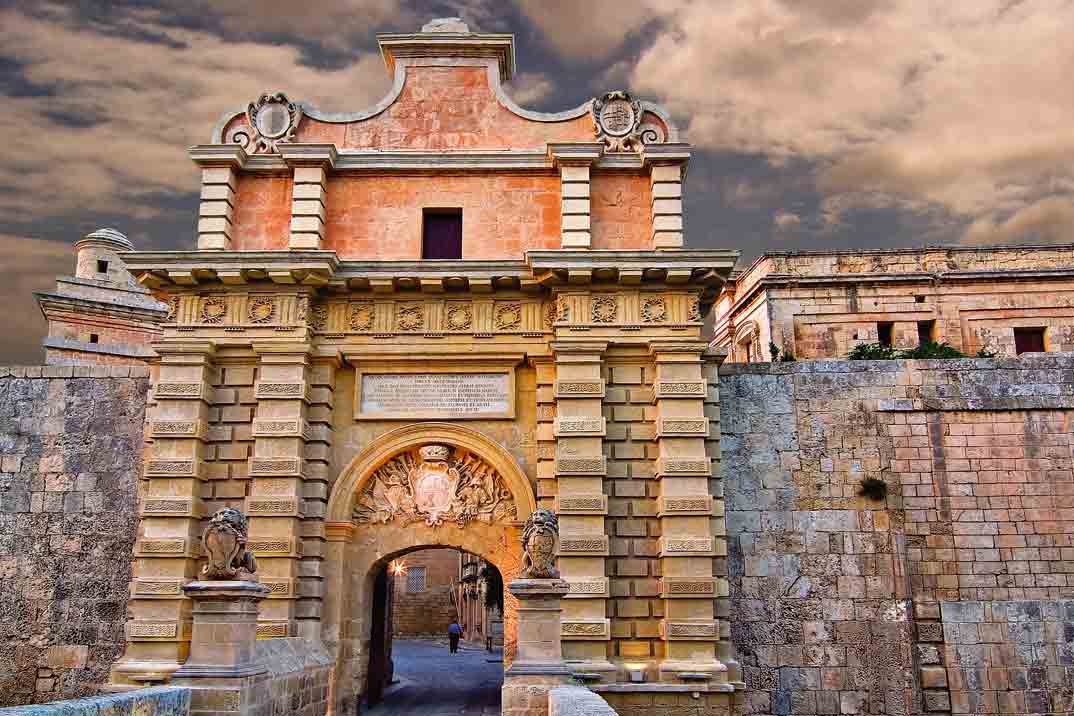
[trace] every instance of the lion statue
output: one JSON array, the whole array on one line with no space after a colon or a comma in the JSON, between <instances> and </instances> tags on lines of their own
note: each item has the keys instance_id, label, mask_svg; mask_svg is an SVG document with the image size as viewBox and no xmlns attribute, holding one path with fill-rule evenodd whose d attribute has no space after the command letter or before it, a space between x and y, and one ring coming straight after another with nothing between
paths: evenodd
<instances>
[{"instance_id":1,"label":"lion statue","mask_svg":"<svg viewBox=\"0 0 1074 716\"><path fill-rule=\"evenodd\" d=\"M209 562L202 568L202 578L206 580L244 580L253 581L256 570L256 561L253 555L246 550L248 525L246 516L239 509L225 508L213 514L203 535L202 543Z\"/></svg>"},{"instance_id":2,"label":"lion statue","mask_svg":"<svg viewBox=\"0 0 1074 716\"><path fill-rule=\"evenodd\" d=\"M521 574L522 578L539 579L556 579L561 575L555 565L556 545L558 538L558 519L554 512L546 509L537 509L526 521L522 537L523 557Z\"/></svg>"}]
</instances>

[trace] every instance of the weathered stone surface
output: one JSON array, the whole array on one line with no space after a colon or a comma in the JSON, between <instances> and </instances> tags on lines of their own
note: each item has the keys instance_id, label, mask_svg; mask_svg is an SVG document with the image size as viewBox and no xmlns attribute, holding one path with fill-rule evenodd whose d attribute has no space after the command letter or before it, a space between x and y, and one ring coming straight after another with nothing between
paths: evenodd
<instances>
[{"instance_id":1,"label":"weathered stone surface","mask_svg":"<svg viewBox=\"0 0 1074 716\"><path fill-rule=\"evenodd\" d=\"M42 705L5 708L0 708L0 714L11 716L97 716L102 713L111 716L189 716L191 705L191 692L188 688L174 687L154 687L117 694L109 694Z\"/></svg>"},{"instance_id":2,"label":"weathered stone surface","mask_svg":"<svg viewBox=\"0 0 1074 716\"><path fill-rule=\"evenodd\" d=\"M85 696L107 681L109 667L122 653L136 519L136 486L141 466L142 432L148 381L142 377L111 378L109 368L84 369L88 377L40 377L26 377L28 369L6 369L0 380L0 502L0 680L0 704L14 705Z\"/></svg>"}]
</instances>

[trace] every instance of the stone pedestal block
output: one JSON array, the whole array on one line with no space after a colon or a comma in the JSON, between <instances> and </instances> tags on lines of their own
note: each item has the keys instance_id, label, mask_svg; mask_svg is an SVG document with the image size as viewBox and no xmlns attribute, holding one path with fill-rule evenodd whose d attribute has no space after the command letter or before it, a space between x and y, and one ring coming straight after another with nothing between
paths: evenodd
<instances>
[{"instance_id":1,"label":"stone pedestal block","mask_svg":"<svg viewBox=\"0 0 1074 716\"><path fill-rule=\"evenodd\" d=\"M265 673L265 668L257 663L254 657L259 602L270 594L268 588L255 582L245 581L206 581L189 583L183 587L184 592L194 603L190 656L186 662L174 675L173 679L195 680L201 678L237 678Z\"/></svg>"},{"instance_id":2,"label":"stone pedestal block","mask_svg":"<svg viewBox=\"0 0 1074 716\"><path fill-rule=\"evenodd\" d=\"M510 583L509 590L518 599L517 618L517 657L505 674L502 692L503 714L513 716L548 716L548 690L570 682L571 675L562 658L561 635L561 599L569 592L569 583L560 579L519 579Z\"/></svg>"}]
</instances>

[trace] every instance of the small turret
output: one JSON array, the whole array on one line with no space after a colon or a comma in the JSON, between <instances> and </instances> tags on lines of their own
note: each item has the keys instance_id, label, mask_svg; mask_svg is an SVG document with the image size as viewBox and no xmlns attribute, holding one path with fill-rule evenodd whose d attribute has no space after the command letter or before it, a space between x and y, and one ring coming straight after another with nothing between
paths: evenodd
<instances>
[{"instance_id":1,"label":"small turret","mask_svg":"<svg viewBox=\"0 0 1074 716\"><path fill-rule=\"evenodd\" d=\"M103 228L90 233L73 245L77 254L76 273L77 278L108 282L123 285L133 285L134 281L119 256L119 252L134 250L134 245L120 232L111 228Z\"/></svg>"}]
</instances>

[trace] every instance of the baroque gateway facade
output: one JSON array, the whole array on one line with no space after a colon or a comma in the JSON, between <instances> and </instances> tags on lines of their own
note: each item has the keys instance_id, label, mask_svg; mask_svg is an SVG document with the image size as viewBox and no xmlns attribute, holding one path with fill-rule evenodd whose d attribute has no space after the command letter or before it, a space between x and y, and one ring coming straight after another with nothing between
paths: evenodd
<instances>
[{"instance_id":1,"label":"baroque gateway facade","mask_svg":"<svg viewBox=\"0 0 1074 716\"><path fill-rule=\"evenodd\" d=\"M508 584L520 569L520 525L538 506L556 510L560 520L559 566L570 590L562 606L563 655L573 669L608 683L628 681L628 670L645 670L649 682L680 684L683 673L700 680L694 690L728 692L738 680L716 598L727 595L727 581L716 574L726 552L719 485L712 473L718 454L716 365L701 337L702 318L736 260L736 252L686 250L683 241L681 187L690 151L662 109L617 91L565 112L544 115L517 108L500 87L515 71L512 35L472 33L458 21L433 22L420 33L378 37L395 86L379 105L355 113L325 113L280 94L267 94L222 120L209 143L189 150L203 175L196 250L123 254L137 281L168 301L146 421L148 442L124 653L112 671L115 685L165 682L187 659L193 617L181 587L196 576L203 519L226 505L244 509L261 583L271 590L257 617L257 637L320 640L334 665L330 700L348 714L367 685L378 575L387 563L419 548L443 546L465 550L496 565ZM515 649L517 603L509 594L504 614L507 661Z\"/></svg>"}]
</instances>

